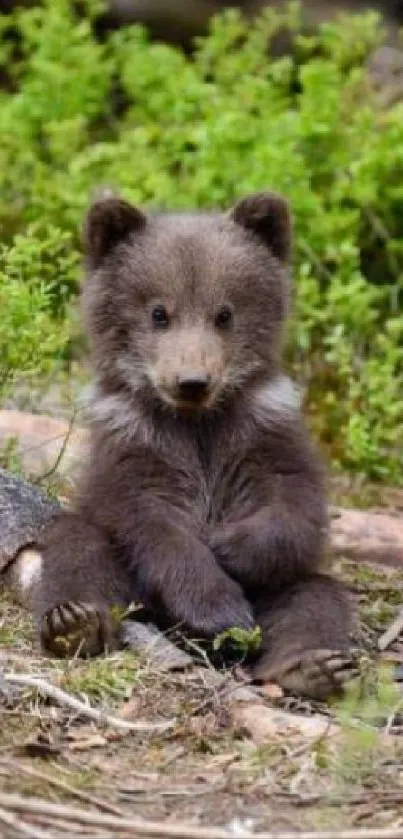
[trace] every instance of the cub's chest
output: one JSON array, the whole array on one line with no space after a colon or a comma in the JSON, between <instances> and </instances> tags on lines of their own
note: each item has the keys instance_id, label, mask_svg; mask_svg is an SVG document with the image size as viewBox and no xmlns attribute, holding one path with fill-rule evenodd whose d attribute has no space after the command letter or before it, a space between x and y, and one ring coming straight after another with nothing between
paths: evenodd
<instances>
[{"instance_id":1,"label":"cub's chest","mask_svg":"<svg viewBox=\"0 0 403 839\"><path fill-rule=\"evenodd\" d=\"M210 459L199 460L200 469L198 491L199 502L203 509L203 519L209 523L218 522L230 516L248 515L255 507L256 492L259 488L255 476L247 457L241 452L235 450L225 453L217 448L211 455Z\"/></svg>"},{"instance_id":2,"label":"cub's chest","mask_svg":"<svg viewBox=\"0 0 403 839\"><path fill-rule=\"evenodd\" d=\"M177 474L182 475L180 496L184 504L201 522L212 523L219 522L226 518L238 518L252 514L260 503L259 498L265 496L265 482L264 472L259 465L259 457L255 457L255 446L251 446L249 440L239 439L235 441L232 434L223 429L218 434L212 429L202 428L199 434L183 435L180 442L176 440L177 446L170 447L170 453L166 452L171 463L175 450L179 456L176 460Z\"/></svg>"}]
</instances>

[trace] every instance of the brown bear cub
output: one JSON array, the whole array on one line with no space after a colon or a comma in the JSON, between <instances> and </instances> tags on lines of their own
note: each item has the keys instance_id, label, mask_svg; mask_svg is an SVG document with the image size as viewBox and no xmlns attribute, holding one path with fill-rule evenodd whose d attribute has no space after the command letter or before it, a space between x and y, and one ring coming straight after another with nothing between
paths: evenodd
<instances>
[{"instance_id":1,"label":"brown bear cub","mask_svg":"<svg viewBox=\"0 0 403 839\"><path fill-rule=\"evenodd\" d=\"M96 202L89 211L85 229L87 277L83 292L83 305L96 379L92 408L92 453L78 494L76 512L62 512L43 537L31 595L44 647L55 653L72 652L80 645L81 654L96 654L112 641L111 606L140 600L161 629L178 624L195 637L208 639L234 626L250 629L257 623L262 629L262 651L252 670L255 679L277 681L287 689L320 697L340 687L355 671L349 644L352 613L342 584L320 572L327 531L326 508L321 467L303 427L292 385L281 371L281 350L289 293L290 218L287 203L277 195L261 193L242 200L228 214L163 214L151 216L115 197Z\"/></svg>"}]
</instances>

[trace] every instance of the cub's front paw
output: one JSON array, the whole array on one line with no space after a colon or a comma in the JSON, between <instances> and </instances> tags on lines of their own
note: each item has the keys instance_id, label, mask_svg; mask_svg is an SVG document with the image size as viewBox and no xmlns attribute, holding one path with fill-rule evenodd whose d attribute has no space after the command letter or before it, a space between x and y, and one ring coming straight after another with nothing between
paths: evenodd
<instances>
[{"instance_id":1,"label":"cub's front paw","mask_svg":"<svg viewBox=\"0 0 403 839\"><path fill-rule=\"evenodd\" d=\"M117 643L118 627L109 615L90 603L68 601L60 604L47 611L41 620L40 629L40 640L44 649L61 658L66 658L74 656L86 657L98 655L107 649L113 649Z\"/></svg>"},{"instance_id":2,"label":"cub's front paw","mask_svg":"<svg viewBox=\"0 0 403 839\"><path fill-rule=\"evenodd\" d=\"M251 606L245 597L240 587L223 573L214 585L200 590L197 600L193 601L191 613L187 615L186 623L190 629L206 638L212 638L226 630L236 627L251 631L255 625L253 613Z\"/></svg>"}]
</instances>

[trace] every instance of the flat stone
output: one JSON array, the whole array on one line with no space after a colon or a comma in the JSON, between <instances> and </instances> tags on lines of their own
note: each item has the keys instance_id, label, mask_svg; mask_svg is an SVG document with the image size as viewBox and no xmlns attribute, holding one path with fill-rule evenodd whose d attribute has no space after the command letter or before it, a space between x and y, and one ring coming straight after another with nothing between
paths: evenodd
<instances>
[{"instance_id":1,"label":"flat stone","mask_svg":"<svg viewBox=\"0 0 403 839\"><path fill-rule=\"evenodd\" d=\"M125 620L122 624L122 633L121 638L126 647L145 656L152 661L152 664L160 670L167 672L177 670L182 670L194 664L193 658L188 654L176 646L154 625L131 620Z\"/></svg>"}]
</instances>

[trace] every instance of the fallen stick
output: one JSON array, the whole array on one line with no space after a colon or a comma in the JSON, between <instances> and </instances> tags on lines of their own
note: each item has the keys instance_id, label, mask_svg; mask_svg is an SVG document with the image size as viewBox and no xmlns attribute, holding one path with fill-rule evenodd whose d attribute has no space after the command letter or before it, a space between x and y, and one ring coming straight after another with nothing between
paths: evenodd
<instances>
[{"instance_id":1,"label":"fallen stick","mask_svg":"<svg viewBox=\"0 0 403 839\"><path fill-rule=\"evenodd\" d=\"M150 837L154 839L233 839L234 833L229 829L218 827L200 827L188 824L144 821L136 818L119 818L80 810L34 798L28 798L17 795L0 793L0 807L21 813L62 819L66 822L76 822L94 827L104 827L116 831L120 829L139 839ZM320 831L284 832L268 832L252 833L245 830L242 834L242 839L403 839L403 828L376 828L374 829L355 829Z\"/></svg>"},{"instance_id":2,"label":"fallen stick","mask_svg":"<svg viewBox=\"0 0 403 839\"><path fill-rule=\"evenodd\" d=\"M18 819L10 812L0 807L0 822L18 833L22 836L28 839L52 839L49 833L42 830L42 829L27 825Z\"/></svg>"},{"instance_id":3,"label":"fallen stick","mask_svg":"<svg viewBox=\"0 0 403 839\"><path fill-rule=\"evenodd\" d=\"M163 732L173 727L176 720L169 720L165 722L158 723L140 721L136 722L132 722L106 714L99 710L90 706L59 688L52 685L41 678L23 674L15 674L3 673L3 679L10 684L33 688L37 690L44 695L60 704L85 716L88 718L100 723L124 730L150 733L155 732Z\"/></svg>"}]
</instances>

